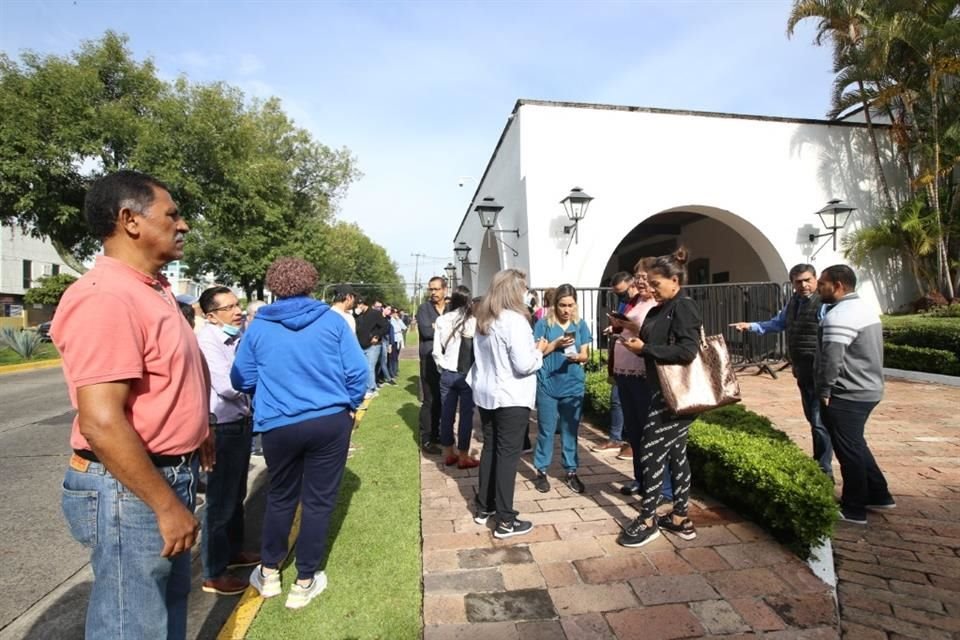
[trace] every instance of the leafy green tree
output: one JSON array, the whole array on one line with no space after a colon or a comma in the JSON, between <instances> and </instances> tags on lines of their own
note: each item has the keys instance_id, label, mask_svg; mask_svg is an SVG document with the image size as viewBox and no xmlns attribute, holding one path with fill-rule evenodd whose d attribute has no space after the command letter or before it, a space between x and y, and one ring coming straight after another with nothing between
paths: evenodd
<instances>
[{"instance_id":1,"label":"leafy green tree","mask_svg":"<svg viewBox=\"0 0 960 640\"><path fill-rule=\"evenodd\" d=\"M60 274L56 275L40 277L38 286L27 290L24 296L24 302L28 304L34 304L57 305L67 288L78 279L71 274Z\"/></svg>"},{"instance_id":2,"label":"leafy green tree","mask_svg":"<svg viewBox=\"0 0 960 640\"><path fill-rule=\"evenodd\" d=\"M143 128L150 126L152 104L163 88L150 61L138 63L130 58L125 37L108 31L99 42L86 42L70 57L44 56L31 52L24 53L19 64L0 53L0 222L18 225L33 236L49 238L67 265L80 272L86 271L80 261L96 252L97 242L88 235L81 209L90 174L127 166Z\"/></svg>"},{"instance_id":3,"label":"leafy green tree","mask_svg":"<svg viewBox=\"0 0 960 640\"><path fill-rule=\"evenodd\" d=\"M934 263L934 284L952 298L960 285L960 245L957 241L960 218L960 197L957 174L960 163L960 5L954 0L795 0L788 22L788 35L802 19L818 20L816 45L828 40L833 43L835 80L831 118L847 112L852 106L862 106L870 128L874 154L887 211L898 213L882 215L880 225L912 209L918 196L924 200L924 211L929 212L934 249L920 258ZM896 206L883 176L872 118L883 113L892 121L891 133L900 170L909 178L910 200L903 206Z\"/></svg>"}]
</instances>

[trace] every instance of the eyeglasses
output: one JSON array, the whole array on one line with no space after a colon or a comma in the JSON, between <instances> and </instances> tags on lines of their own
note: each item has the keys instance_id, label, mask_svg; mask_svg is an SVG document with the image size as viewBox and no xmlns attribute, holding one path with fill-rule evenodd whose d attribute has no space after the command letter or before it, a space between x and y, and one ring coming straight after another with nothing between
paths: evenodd
<instances>
[{"instance_id":1,"label":"eyeglasses","mask_svg":"<svg viewBox=\"0 0 960 640\"><path fill-rule=\"evenodd\" d=\"M213 313L223 311L232 311L241 307L239 303L234 303L232 304L212 309L207 313Z\"/></svg>"}]
</instances>

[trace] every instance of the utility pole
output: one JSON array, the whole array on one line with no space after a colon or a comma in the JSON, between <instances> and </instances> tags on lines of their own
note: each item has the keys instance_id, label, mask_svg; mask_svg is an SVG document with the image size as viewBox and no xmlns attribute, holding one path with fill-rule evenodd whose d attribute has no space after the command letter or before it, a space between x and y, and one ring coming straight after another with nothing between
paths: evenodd
<instances>
[{"instance_id":1,"label":"utility pole","mask_svg":"<svg viewBox=\"0 0 960 640\"><path fill-rule=\"evenodd\" d=\"M420 287L419 278L419 259L429 257L425 254L419 253L412 253L411 256L416 258L415 263L414 292L415 305L419 305L420 301L419 296Z\"/></svg>"}]
</instances>

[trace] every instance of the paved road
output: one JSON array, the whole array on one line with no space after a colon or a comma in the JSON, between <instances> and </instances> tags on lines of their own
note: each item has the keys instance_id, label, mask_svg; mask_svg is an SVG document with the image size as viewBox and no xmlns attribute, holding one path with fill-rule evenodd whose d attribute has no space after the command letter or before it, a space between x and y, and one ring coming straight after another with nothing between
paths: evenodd
<instances>
[{"instance_id":1,"label":"paved road","mask_svg":"<svg viewBox=\"0 0 960 640\"><path fill-rule=\"evenodd\" d=\"M70 452L69 435L73 415L61 369L56 368L0 376L0 470L4 491L0 506L0 558L10 585L0 602L0 639L70 640L83 637L83 624L92 575L88 562L90 554L71 538L60 510L60 490L63 473ZM238 597L224 598L202 593L199 588L200 563L195 557L193 591L191 595L188 634L192 638L213 638L234 607ZM263 458L254 458L248 500L248 531L251 549L258 549L263 506Z\"/></svg>"}]
</instances>

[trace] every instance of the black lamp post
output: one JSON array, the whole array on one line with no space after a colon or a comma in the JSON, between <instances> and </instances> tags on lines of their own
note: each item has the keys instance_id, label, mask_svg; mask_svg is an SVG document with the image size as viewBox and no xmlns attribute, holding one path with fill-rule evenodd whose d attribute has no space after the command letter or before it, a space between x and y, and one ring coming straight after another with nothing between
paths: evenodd
<instances>
[{"instance_id":1,"label":"black lamp post","mask_svg":"<svg viewBox=\"0 0 960 640\"><path fill-rule=\"evenodd\" d=\"M809 241L814 242L817 238L832 236L832 242L833 250L836 251L837 247L837 233L839 229L843 228L848 220L850 215L856 208L842 203L840 199L834 199L829 201L827 205L816 213L820 219L823 225L828 231L822 234L809 234Z\"/></svg>"},{"instance_id":2,"label":"black lamp post","mask_svg":"<svg viewBox=\"0 0 960 640\"><path fill-rule=\"evenodd\" d=\"M504 207L498 203L491 197L486 197L473 209L479 214L481 225L489 234L510 233L514 233L519 239L520 233L519 228L506 230L499 230L495 228L498 216ZM512 247L501 240L504 245L511 249L514 256L519 256L518 252ZM488 249L490 246L488 235Z\"/></svg>"},{"instance_id":3,"label":"black lamp post","mask_svg":"<svg viewBox=\"0 0 960 640\"><path fill-rule=\"evenodd\" d=\"M564 234L572 234L571 242L578 241L578 230L579 222L585 218L589 205L593 198L587 194L579 187L574 187L568 195L561 201L566 213L572 224L563 227ZM565 253L569 253L570 244L569 242Z\"/></svg>"},{"instance_id":4,"label":"black lamp post","mask_svg":"<svg viewBox=\"0 0 960 640\"><path fill-rule=\"evenodd\" d=\"M457 285L456 278L456 267L452 262L447 264L444 270L446 274L447 280L451 287L455 287Z\"/></svg>"}]
</instances>

